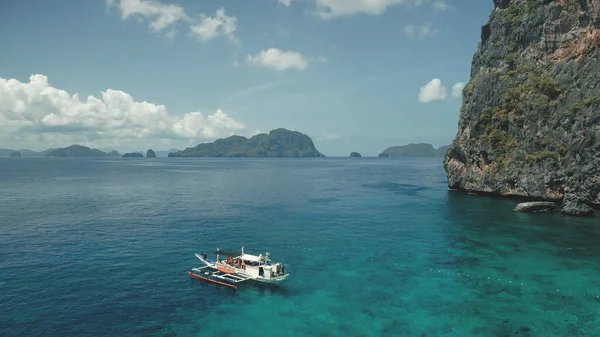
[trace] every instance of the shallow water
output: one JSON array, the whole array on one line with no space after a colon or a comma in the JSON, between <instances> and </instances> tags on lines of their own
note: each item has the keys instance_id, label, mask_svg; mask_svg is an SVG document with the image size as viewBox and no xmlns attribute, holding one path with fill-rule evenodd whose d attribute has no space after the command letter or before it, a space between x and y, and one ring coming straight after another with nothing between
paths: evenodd
<instances>
[{"instance_id":1,"label":"shallow water","mask_svg":"<svg viewBox=\"0 0 600 337\"><path fill-rule=\"evenodd\" d=\"M258 336L270 335L301 336L595 336L600 335L600 224L598 219L576 219L554 214L527 214L511 212L514 202L447 192L444 172L439 159L320 158L316 159L185 159L181 158L127 159L21 158L0 160L0 324L3 336L63 335ZM237 249L244 240L246 252L270 252L275 260L282 260L291 277L280 288L241 284L237 291L188 278L187 271L198 264L193 253L212 252L216 247Z\"/></svg>"}]
</instances>

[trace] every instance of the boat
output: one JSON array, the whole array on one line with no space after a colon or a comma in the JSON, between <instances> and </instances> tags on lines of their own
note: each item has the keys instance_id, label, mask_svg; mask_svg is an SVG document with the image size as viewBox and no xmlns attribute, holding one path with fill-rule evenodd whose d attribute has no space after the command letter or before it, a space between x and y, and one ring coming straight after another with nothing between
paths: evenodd
<instances>
[{"instance_id":1,"label":"boat","mask_svg":"<svg viewBox=\"0 0 600 337\"><path fill-rule=\"evenodd\" d=\"M270 253L255 255L244 253L244 246L242 242L241 252L226 250L220 250L218 246L215 252L216 256L216 260L212 260L208 258L206 253L199 254L195 252L195 256L203 263L203 266L191 269L188 274L192 277L236 289L238 283L249 281L268 284L279 284L288 278L289 274L286 274L284 265L280 262L273 262L270 257ZM223 261L221 257L227 257Z\"/></svg>"}]
</instances>

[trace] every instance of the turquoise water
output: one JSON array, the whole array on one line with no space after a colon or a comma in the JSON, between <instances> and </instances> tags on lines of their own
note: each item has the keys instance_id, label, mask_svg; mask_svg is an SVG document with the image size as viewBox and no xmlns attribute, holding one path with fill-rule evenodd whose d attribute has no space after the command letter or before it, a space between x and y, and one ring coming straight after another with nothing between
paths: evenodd
<instances>
[{"instance_id":1,"label":"turquoise water","mask_svg":"<svg viewBox=\"0 0 600 337\"><path fill-rule=\"evenodd\" d=\"M598 219L578 219L549 214L535 215L511 212L515 202L447 192L444 172L439 159L320 158L316 159L111 159L0 159L0 334L8 336L113 336L118 335L209 336L600 336L600 224ZM187 271L198 264L193 253L210 252L216 247L237 249L244 240L246 252L271 253L273 259L283 261L291 278L279 287L242 284L237 291L189 278Z\"/></svg>"}]
</instances>

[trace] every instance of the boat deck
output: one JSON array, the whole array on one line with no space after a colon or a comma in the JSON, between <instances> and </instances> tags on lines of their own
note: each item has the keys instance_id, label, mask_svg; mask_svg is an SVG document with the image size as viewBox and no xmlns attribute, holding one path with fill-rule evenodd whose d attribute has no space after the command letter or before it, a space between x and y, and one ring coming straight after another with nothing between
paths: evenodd
<instances>
[{"instance_id":1,"label":"boat deck","mask_svg":"<svg viewBox=\"0 0 600 337\"><path fill-rule=\"evenodd\" d=\"M237 285L235 284L251 279L251 277L247 277L239 275L224 273L220 271L216 271L210 272L204 270L210 267L192 268L188 273L190 276L207 281L237 289Z\"/></svg>"}]
</instances>

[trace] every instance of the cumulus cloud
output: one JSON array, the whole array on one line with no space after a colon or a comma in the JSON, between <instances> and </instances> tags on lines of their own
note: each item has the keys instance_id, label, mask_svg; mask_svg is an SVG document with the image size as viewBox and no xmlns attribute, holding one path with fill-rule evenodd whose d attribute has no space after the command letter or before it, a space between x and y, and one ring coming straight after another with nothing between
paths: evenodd
<instances>
[{"instance_id":1,"label":"cumulus cloud","mask_svg":"<svg viewBox=\"0 0 600 337\"><path fill-rule=\"evenodd\" d=\"M151 31L158 32L166 31L165 36L169 38L173 38L177 32L174 27L176 23L182 21L189 25L190 34L196 37L198 41L208 41L218 37L223 36L235 42L239 42L235 34L237 27L237 18L234 16L228 16L223 8L218 9L213 17L202 13L196 16L191 16L186 13L183 7L171 4L164 4L157 0L105 0L108 8L115 7L120 11L122 20L126 20L134 17L140 18L142 21L149 20Z\"/></svg>"},{"instance_id":2,"label":"cumulus cloud","mask_svg":"<svg viewBox=\"0 0 600 337\"><path fill-rule=\"evenodd\" d=\"M195 25L190 26L191 34L196 37L200 41L206 41L211 40L219 36L224 36L233 41L238 40L234 34L236 30L237 18L234 16L227 16L223 7L216 11L214 18L212 17L201 14L199 23Z\"/></svg>"},{"instance_id":3,"label":"cumulus cloud","mask_svg":"<svg viewBox=\"0 0 600 337\"><path fill-rule=\"evenodd\" d=\"M155 32L163 31L171 26L178 21L183 20L188 20L189 18L182 7L171 4L163 4L156 0L106 0L106 4L110 7L114 5L120 10L122 21L132 17L138 17L142 19L146 19L150 21L150 28ZM171 36L175 34L173 29L167 33Z\"/></svg>"},{"instance_id":4,"label":"cumulus cloud","mask_svg":"<svg viewBox=\"0 0 600 337\"><path fill-rule=\"evenodd\" d=\"M44 144L50 146L60 146L82 141L102 146L107 144L134 142L147 143L149 139L166 142L173 140L187 140L191 142L225 137L246 130L245 125L233 119L220 109L211 115L205 116L200 112L189 112L182 116L176 116L169 114L166 107L144 101L140 103L127 93L119 90L108 89L101 93L100 97L90 96L82 100L77 93L72 95L65 91L52 87L44 75L37 74L30 76L29 82L21 82L15 79L0 78L0 143L14 143L19 141L34 142L60 141L62 144Z\"/></svg>"},{"instance_id":5,"label":"cumulus cloud","mask_svg":"<svg viewBox=\"0 0 600 337\"><path fill-rule=\"evenodd\" d=\"M279 3L287 7L290 7L292 2L292 0L278 0Z\"/></svg>"},{"instance_id":6,"label":"cumulus cloud","mask_svg":"<svg viewBox=\"0 0 600 337\"><path fill-rule=\"evenodd\" d=\"M316 0L316 14L324 19L331 19L343 16L350 16L360 14L375 15L379 15L385 12L389 7L402 4L412 6L420 6L430 4L434 10L438 11L447 9L446 0Z\"/></svg>"},{"instance_id":7,"label":"cumulus cloud","mask_svg":"<svg viewBox=\"0 0 600 337\"><path fill-rule=\"evenodd\" d=\"M284 51L274 48L269 48L268 50L264 50L255 55L247 55L246 59L246 63L259 65L274 70L280 71L292 69L303 70L307 68L309 63L308 59L300 53L291 51Z\"/></svg>"},{"instance_id":8,"label":"cumulus cloud","mask_svg":"<svg viewBox=\"0 0 600 337\"><path fill-rule=\"evenodd\" d=\"M462 92L465 86L465 83L461 82L458 82L454 84L452 88L452 96L455 97L460 97L462 96Z\"/></svg>"},{"instance_id":9,"label":"cumulus cloud","mask_svg":"<svg viewBox=\"0 0 600 337\"><path fill-rule=\"evenodd\" d=\"M428 22L421 25L417 25L411 24L404 26L404 34L412 38L421 39L435 36L440 32L435 28L433 27L431 23Z\"/></svg>"},{"instance_id":10,"label":"cumulus cloud","mask_svg":"<svg viewBox=\"0 0 600 337\"><path fill-rule=\"evenodd\" d=\"M421 103L426 103L438 100L443 100L447 98L447 94L446 89L444 85L440 79L435 78L424 86L420 88L420 90L418 98Z\"/></svg>"}]
</instances>

